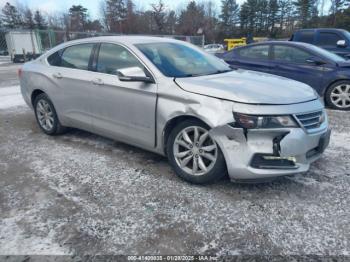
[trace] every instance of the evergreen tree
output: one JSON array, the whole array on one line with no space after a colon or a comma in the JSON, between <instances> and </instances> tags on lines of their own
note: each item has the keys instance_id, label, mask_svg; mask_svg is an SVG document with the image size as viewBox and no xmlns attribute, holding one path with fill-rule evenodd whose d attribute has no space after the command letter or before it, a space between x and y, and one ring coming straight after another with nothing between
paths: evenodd
<instances>
[{"instance_id":1,"label":"evergreen tree","mask_svg":"<svg viewBox=\"0 0 350 262\"><path fill-rule=\"evenodd\" d=\"M312 0L297 0L294 4L296 7L296 11L299 19L300 25L303 28L305 28L309 26L309 21L310 21L312 17L313 7L314 1Z\"/></svg>"},{"instance_id":2,"label":"evergreen tree","mask_svg":"<svg viewBox=\"0 0 350 262\"><path fill-rule=\"evenodd\" d=\"M26 10L24 12L24 27L30 29L34 29L35 27L35 25L32 11L28 8L26 8Z\"/></svg>"},{"instance_id":3,"label":"evergreen tree","mask_svg":"<svg viewBox=\"0 0 350 262\"><path fill-rule=\"evenodd\" d=\"M332 25L335 26L337 22L337 16L338 16L340 11L344 8L345 4L346 4L344 0L331 0L331 6L330 10L332 18L333 18Z\"/></svg>"},{"instance_id":4,"label":"evergreen tree","mask_svg":"<svg viewBox=\"0 0 350 262\"><path fill-rule=\"evenodd\" d=\"M3 24L5 27L13 29L14 28L18 28L23 26L23 22L21 17L16 7L7 2L3 8L2 11L2 16L1 16Z\"/></svg>"},{"instance_id":5,"label":"evergreen tree","mask_svg":"<svg viewBox=\"0 0 350 262\"><path fill-rule=\"evenodd\" d=\"M204 25L205 16L204 11L202 6L198 5L195 1L190 1L192 2L189 2L185 10L182 10L180 15L179 18L178 30L180 34L191 35L195 35L201 29L203 29Z\"/></svg>"},{"instance_id":6,"label":"evergreen tree","mask_svg":"<svg viewBox=\"0 0 350 262\"><path fill-rule=\"evenodd\" d=\"M236 29L235 28L239 22L240 19L239 6L236 2L236 0L223 0L222 2L221 13L219 17L221 20L221 28L225 36L228 37L234 33L232 32Z\"/></svg>"},{"instance_id":7,"label":"evergreen tree","mask_svg":"<svg viewBox=\"0 0 350 262\"><path fill-rule=\"evenodd\" d=\"M35 27L38 29L46 29L47 27L45 19L39 10L36 10L34 15L34 19Z\"/></svg>"},{"instance_id":8,"label":"evergreen tree","mask_svg":"<svg viewBox=\"0 0 350 262\"><path fill-rule=\"evenodd\" d=\"M125 21L127 14L127 9L123 0L107 0L106 5L106 11L107 21L109 25L109 29L113 32L116 32L123 33L123 22Z\"/></svg>"},{"instance_id":9,"label":"evergreen tree","mask_svg":"<svg viewBox=\"0 0 350 262\"><path fill-rule=\"evenodd\" d=\"M73 6L69 9L70 23L70 30L77 31L85 31L85 29L87 22L88 15L87 12L87 8L86 8L81 5L71 5Z\"/></svg>"},{"instance_id":10,"label":"evergreen tree","mask_svg":"<svg viewBox=\"0 0 350 262\"><path fill-rule=\"evenodd\" d=\"M272 37L276 37L277 33L276 29L275 31L275 26L278 19L278 14L279 10L278 1L276 0L270 0L269 3L269 11L268 24L271 38Z\"/></svg>"}]
</instances>

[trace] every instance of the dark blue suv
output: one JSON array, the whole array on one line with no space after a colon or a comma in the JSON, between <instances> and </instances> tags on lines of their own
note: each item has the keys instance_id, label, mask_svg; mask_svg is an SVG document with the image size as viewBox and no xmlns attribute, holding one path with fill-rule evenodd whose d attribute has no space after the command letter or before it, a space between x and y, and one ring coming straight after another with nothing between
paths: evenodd
<instances>
[{"instance_id":1,"label":"dark blue suv","mask_svg":"<svg viewBox=\"0 0 350 262\"><path fill-rule=\"evenodd\" d=\"M298 42L282 41L267 42L252 44L243 47L239 47L222 54L216 54L233 67L246 69L273 74L289 78L308 84L317 91L319 95L325 98L326 105L335 109L350 110L350 62L335 54L313 45Z\"/></svg>"},{"instance_id":2,"label":"dark blue suv","mask_svg":"<svg viewBox=\"0 0 350 262\"><path fill-rule=\"evenodd\" d=\"M326 28L324 29L302 29L295 32L291 37L290 41L302 42L312 44L323 48L346 58L350 58L350 34L348 31L341 29Z\"/></svg>"}]
</instances>

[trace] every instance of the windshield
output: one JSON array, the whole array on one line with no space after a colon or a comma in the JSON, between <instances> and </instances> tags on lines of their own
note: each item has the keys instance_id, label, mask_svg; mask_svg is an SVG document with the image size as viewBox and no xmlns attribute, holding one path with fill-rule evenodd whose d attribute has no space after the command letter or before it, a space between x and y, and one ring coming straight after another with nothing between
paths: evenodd
<instances>
[{"instance_id":1,"label":"windshield","mask_svg":"<svg viewBox=\"0 0 350 262\"><path fill-rule=\"evenodd\" d=\"M345 61L347 60L338 55L321 48L316 46L310 45L310 48L314 51L318 53L329 60L336 62L340 62Z\"/></svg>"},{"instance_id":2,"label":"windshield","mask_svg":"<svg viewBox=\"0 0 350 262\"><path fill-rule=\"evenodd\" d=\"M344 30L345 31L343 31L346 37L346 39L350 39L350 33L349 32Z\"/></svg>"},{"instance_id":3,"label":"windshield","mask_svg":"<svg viewBox=\"0 0 350 262\"><path fill-rule=\"evenodd\" d=\"M161 43L136 44L136 46L165 76L172 77L187 77L203 75L216 74L231 71L230 67L223 61L211 55L203 53L195 49L185 45L177 43Z\"/></svg>"}]
</instances>

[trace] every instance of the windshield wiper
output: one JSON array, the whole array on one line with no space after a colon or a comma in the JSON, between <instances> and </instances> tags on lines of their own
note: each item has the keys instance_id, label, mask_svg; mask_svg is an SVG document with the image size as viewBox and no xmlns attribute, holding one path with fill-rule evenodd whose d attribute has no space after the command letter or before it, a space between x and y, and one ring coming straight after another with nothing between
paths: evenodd
<instances>
[{"instance_id":1,"label":"windshield wiper","mask_svg":"<svg viewBox=\"0 0 350 262\"><path fill-rule=\"evenodd\" d=\"M227 69L225 70L218 70L212 73L208 74L209 75L215 74L219 74L233 71L233 69Z\"/></svg>"},{"instance_id":2,"label":"windshield wiper","mask_svg":"<svg viewBox=\"0 0 350 262\"><path fill-rule=\"evenodd\" d=\"M187 74L185 75L181 77L194 77L208 75L206 74Z\"/></svg>"},{"instance_id":3,"label":"windshield wiper","mask_svg":"<svg viewBox=\"0 0 350 262\"><path fill-rule=\"evenodd\" d=\"M193 77L204 76L208 75L219 74L233 71L235 69L226 69L224 70L218 70L211 73L195 74L186 74L180 77Z\"/></svg>"}]
</instances>

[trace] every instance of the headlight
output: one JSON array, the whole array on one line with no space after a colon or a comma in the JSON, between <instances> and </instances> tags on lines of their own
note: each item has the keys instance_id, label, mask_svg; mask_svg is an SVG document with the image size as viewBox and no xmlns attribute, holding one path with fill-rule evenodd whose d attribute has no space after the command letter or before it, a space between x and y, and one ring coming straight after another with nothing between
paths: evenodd
<instances>
[{"instance_id":1,"label":"headlight","mask_svg":"<svg viewBox=\"0 0 350 262\"><path fill-rule=\"evenodd\" d=\"M236 121L233 126L250 129L259 128L275 128L294 127L298 127L297 123L295 121L292 117L287 115L283 116L265 116L249 115L237 113L234 113L234 117Z\"/></svg>"}]
</instances>

